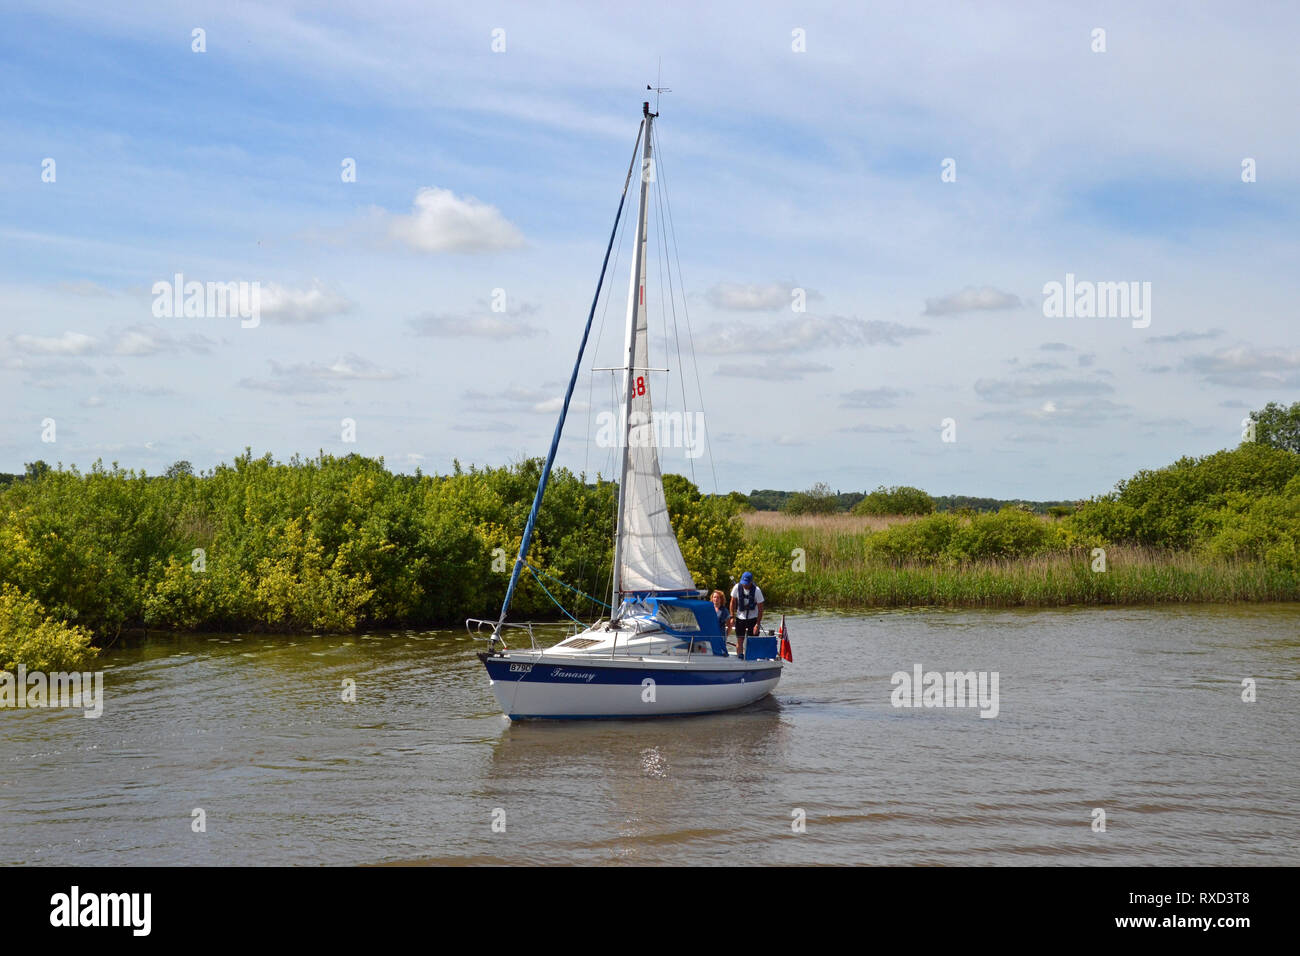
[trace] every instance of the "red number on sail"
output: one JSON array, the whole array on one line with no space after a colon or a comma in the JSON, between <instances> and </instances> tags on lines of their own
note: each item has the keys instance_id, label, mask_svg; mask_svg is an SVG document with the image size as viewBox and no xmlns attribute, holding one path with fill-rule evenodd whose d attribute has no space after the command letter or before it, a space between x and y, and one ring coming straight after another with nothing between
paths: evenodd
<instances>
[{"instance_id":1,"label":"red number on sail","mask_svg":"<svg viewBox=\"0 0 1300 956\"><path fill-rule=\"evenodd\" d=\"M640 396L645 394L644 378L640 376L636 378L636 395Z\"/></svg>"}]
</instances>

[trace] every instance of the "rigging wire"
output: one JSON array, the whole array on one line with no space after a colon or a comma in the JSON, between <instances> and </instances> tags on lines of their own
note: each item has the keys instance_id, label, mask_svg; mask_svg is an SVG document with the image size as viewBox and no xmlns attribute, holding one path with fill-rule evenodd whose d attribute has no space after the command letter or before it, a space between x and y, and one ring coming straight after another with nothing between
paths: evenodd
<instances>
[{"instance_id":1,"label":"rigging wire","mask_svg":"<svg viewBox=\"0 0 1300 956\"><path fill-rule=\"evenodd\" d=\"M682 357L680 335L675 305L676 295L673 285L671 263L669 263L668 274L668 301L672 314L672 325L676 347L678 377L681 393L683 420L680 435L685 439L688 408L685 385L685 365ZM668 240L663 209L666 196L666 185L661 186L657 176L655 194L660 207L657 222L662 238L665 259L667 258ZM693 458L686 456L692 484L697 484ZM659 137L657 129L652 129L654 148L659 149ZM665 337L665 355L668 355L667 334L667 315L664 319ZM679 271L678 278L678 285L685 300L684 284ZM701 416L704 409L701 405Z\"/></svg>"},{"instance_id":2,"label":"rigging wire","mask_svg":"<svg viewBox=\"0 0 1300 956\"><path fill-rule=\"evenodd\" d=\"M677 272L680 286L683 293L683 308L688 334L687 339L690 349L692 363L695 373L697 393L702 415L705 411L701 380L686 296L684 275L681 269L679 247L676 239L670 199L662 162L662 153L659 153L660 159L656 164L657 177L662 183L670 235L671 235L674 258L677 264ZM707 415L705 415L705 443L709 458L713 481L714 495L719 494L716 472L716 462L712 454L710 430L707 425ZM656 127L651 131L657 145L659 135Z\"/></svg>"},{"instance_id":3,"label":"rigging wire","mask_svg":"<svg viewBox=\"0 0 1300 956\"><path fill-rule=\"evenodd\" d=\"M551 593L542 582L535 569L530 565L525 565L532 574L537 584L546 595L565 616L569 618L577 624L582 626L582 622L567 610Z\"/></svg>"},{"instance_id":4,"label":"rigging wire","mask_svg":"<svg viewBox=\"0 0 1300 956\"><path fill-rule=\"evenodd\" d=\"M559 578L542 569L535 567L530 564L528 568L535 576L540 574L552 580L571 591L602 607L610 608L610 606L597 598L582 591L576 588Z\"/></svg>"},{"instance_id":5,"label":"rigging wire","mask_svg":"<svg viewBox=\"0 0 1300 956\"><path fill-rule=\"evenodd\" d=\"M594 384L597 373L593 368L597 361L610 306L613 300L617 283L611 282L605 296L605 302L599 322L595 344L590 353L592 367L589 371L588 416L584 454L584 476L589 466L592 437L592 417L594 410ZM635 217L630 216L624 218L620 224L618 240L614 248L614 257L611 274L616 276L622 247L625 242L629 219L634 221ZM605 460L611 479L616 466L615 455L618 449L617 443L606 453ZM615 372L610 371L611 399L610 408L616 407L617 398L613 393ZM614 571L611 564L610 572L605 580L605 590L611 591ZM617 495L615 501L615 513L612 517L612 524L617 525ZM621 474L617 480L622 481Z\"/></svg>"}]
</instances>

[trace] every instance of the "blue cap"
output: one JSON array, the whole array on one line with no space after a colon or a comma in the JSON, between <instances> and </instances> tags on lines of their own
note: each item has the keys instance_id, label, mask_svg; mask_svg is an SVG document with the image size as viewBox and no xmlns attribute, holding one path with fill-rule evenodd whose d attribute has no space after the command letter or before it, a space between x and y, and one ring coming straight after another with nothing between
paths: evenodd
<instances>
[{"instance_id":1,"label":"blue cap","mask_svg":"<svg viewBox=\"0 0 1300 956\"><path fill-rule=\"evenodd\" d=\"M747 571L742 574L740 579L741 583L749 585L753 583L753 573Z\"/></svg>"}]
</instances>

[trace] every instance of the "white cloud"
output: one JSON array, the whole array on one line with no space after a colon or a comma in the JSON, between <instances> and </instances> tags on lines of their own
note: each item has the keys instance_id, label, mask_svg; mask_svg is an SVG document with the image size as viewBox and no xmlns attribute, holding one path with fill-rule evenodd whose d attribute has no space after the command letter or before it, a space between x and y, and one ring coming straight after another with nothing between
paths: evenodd
<instances>
[{"instance_id":1,"label":"white cloud","mask_svg":"<svg viewBox=\"0 0 1300 956\"><path fill-rule=\"evenodd\" d=\"M870 423L859 423L841 428L838 431L845 432L871 434L906 434L912 430L902 425L881 425Z\"/></svg>"},{"instance_id":2,"label":"white cloud","mask_svg":"<svg viewBox=\"0 0 1300 956\"><path fill-rule=\"evenodd\" d=\"M90 280L83 279L72 281L63 281L56 284L56 290L77 296L99 298L105 298L115 296L114 291Z\"/></svg>"},{"instance_id":3,"label":"white cloud","mask_svg":"<svg viewBox=\"0 0 1300 956\"><path fill-rule=\"evenodd\" d=\"M355 304L339 291L328 288L318 280L314 280L310 288L298 289L286 287L273 282L262 284L259 288L259 306L261 319L273 322L290 323L318 322L329 316L348 312L355 308Z\"/></svg>"},{"instance_id":4,"label":"white cloud","mask_svg":"<svg viewBox=\"0 0 1300 956\"><path fill-rule=\"evenodd\" d=\"M16 350L30 354L49 355L87 355L96 352L100 344L92 337L79 332L66 331L62 335L49 337L20 334L11 337L12 347Z\"/></svg>"},{"instance_id":5,"label":"white cloud","mask_svg":"<svg viewBox=\"0 0 1300 956\"><path fill-rule=\"evenodd\" d=\"M468 432L491 432L495 433L510 432L517 429L517 425L513 425L499 421L489 421L475 422L463 421L451 425L452 430Z\"/></svg>"},{"instance_id":6,"label":"white cloud","mask_svg":"<svg viewBox=\"0 0 1300 956\"><path fill-rule=\"evenodd\" d=\"M239 383L242 387L286 394L316 394L342 391L341 381L393 381L404 377L402 373L381 367L355 354L349 353L330 363L297 363L286 366L271 360L271 377L267 379L244 378Z\"/></svg>"},{"instance_id":7,"label":"white cloud","mask_svg":"<svg viewBox=\"0 0 1300 956\"><path fill-rule=\"evenodd\" d=\"M471 404L476 412L506 413L525 412L554 414L559 411L563 402L563 395L555 393L546 388L511 387L489 392L467 390L464 394L464 399ZM585 401L574 399L570 404L570 412L585 411L590 407Z\"/></svg>"},{"instance_id":8,"label":"white cloud","mask_svg":"<svg viewBox=\"0 0 1300 956\"><path fill-rule=\"evenodd\" d=\"M374 363L350 352L327 366L317 364L290 367L292 371L302 370L306 373L326 378L377 381L390 381L400 378L401 374L395 371L382 368Z\"/></svg>"},{"instance_id":9,"label":"white cloud","mask_svg":"<svg viewBox=\"0 0 1300 956\"><path fill-rule=\"evenodd\" d=\"M706 294L707 301L716 308L734 311L776 311L790 308L794 302L793 295L795 289L800 288L797 283L736 284L724 282L713 286ZM821 299L820 294L814 290L805 289L805 301Z\"/></svg>"},{"instance_id":10,"label":"white cloud","mask_svg":"<svg viewBox=\"0 0 1300 956\"><path fill-rule=\"evenodd\" d=\"M782 360L766 359L761 363L722 364L717 368L716 374L729 377L750 378L768 381L785 381L798 380L812 374L832 371L831 367L824 364L797 360Z\"/></svg>"},{"instance_id":11,"label":"white cloud","mask_svg":"<svg viewBox=\"0 0 1300 956\"><path fill-rule=\"evenodd\" d=\"M761 326L751 323L735 323L715 327L707 332L703 340L709 342L711 352L739 354L774 353L785 354L822 348L838 348L867 345L899 345L904 338L928 334L925 330L881 320L865 320L835 316L820 316L804 315L792 320L786 320Z\"/></svg>"},{"instance_id":12,"label":"white cloud","mask_svg":"<svg viewBox=\"0 0 1300 956\"><path fill-rule=\"evenodd\" d=\"M1072 400L1061 400L1043 403L1040 407L1025 409L1001 409L994 412L985 412L975 417L981 420L990 420L1028 425L1045 425L1078 428L1092 427L1121 418L1131 417L1132 412L1127 406L1101 398L1084 398Z\"/></svg>"},{"instance_id":13,"label":"white cloud","mask_svg":"<svg viewBox=\"0 0 1300 956\"><path fill-rule=\"evenodd\" d=\"M1222 330L1216 329L1211 329L1204 332L1186 331L1168 335L1149 336L1145 340L1147 344L1173 344L1217 338L1222 334Z\"/></svg>"},{"instance_id":14,"label":"white cloud","mask_svg":"<svg viewBox=\"0 0 1300 956\"><path fill-rule=\"evenodd\" d=\"M1022 304L1019 297L988 286L979 288L967 287L960 291L936 298L927 298L924 313L928 315L944 315L972 311L1009 309L1018 307Z\"/></svg>"},{"instance_id":15,"label":"white cloud","mask_svg":"<svg viewBox=\"0 0 1300 956\"><path fill-rule=\"evenodd\" d=\"M842 394L841 408L885 408L896 407L901 399L909 394L906 390L885 387L873 389L858 389Z\"/></svg>"},{"instance_id":16,"label":"white cloud","mask_svg":"<svg viewBox=\"0 0 1300 956\"><path fill-rule=\"evenodd\" d=\"M1056 438L1038 433L1028 433L1018 432L1007 435L1005 440L1012 443L1023 444L1057 444L1058 440Z\"/></svg>"},{"instance_id":17,"label":"white cloud","mask_svg":"<svg viewBox=\"0 0 1300 956\"><path fill-rule=\"evenodd\" d=\"M1028 380L980 379L976 381L974 387L977 394L986 401L997 403L1012 403L1026 401L1048 400L1048 404L1068 396L1094 396L1113 392L1115 388L1107 383L1079 379L1057 378Z\"/></svg>"},{"instance_id":18,"label":"white cloud","mask_svg":"<svg viewBox=\"0 0 1300 956\"><path fill-rule=\"evenodd\" d=\"M1218 350L1211 354L1192 356L1184 359L1182 368L1198 374L1206 381L1215 384L1239 387L1266 388L1284 387L1289 388L1300 386L1300 350L1237 347Z\"/></svg>"},{"instance_id":19,"label":"white cloud","mask_svg":"<svg viewBox=\"0 0 1300 956\"><path fill-rule=\"evenodd\" d=\"M408 324L417 335L436 337L471 337L497 339L521 337L531 337L543 334L543 330L520 320L508 314L496 314L489 313L477 315L449 315L427 314L409 320Z\"/></svg>"},{"instance_id":20,"label":"white cloud","mask_svg":"<svg viewBox=\"0 0 1300 956\"><path fill-rule=\"evenodd\" d=\"M523 236L519 229L505 218L497 208L469 196L459 197L449 190L426 186L417 193L410 215L394 215L389 225L389 235L414 249L424 252L480 252L514 248L523 245Z\"/></svg>"},{"instance_id":21,"label":"white cloud","mask_svg":"<svg viewBox=\"0 0 1300 956\"><path fill-rule=\"evenodd\" d=\"M197 333L189 333L179 336L157 326L144 324L138 324L127 328L120 333L112 348L113 354L137 357L185 351L201 354L209 353L215 343L207 337Z\"/></svg>"}]
</instances>

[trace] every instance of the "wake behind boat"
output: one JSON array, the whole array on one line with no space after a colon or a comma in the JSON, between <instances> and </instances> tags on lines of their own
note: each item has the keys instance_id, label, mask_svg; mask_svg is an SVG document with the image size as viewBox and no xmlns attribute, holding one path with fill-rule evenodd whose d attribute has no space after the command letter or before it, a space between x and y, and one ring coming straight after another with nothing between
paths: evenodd
<instances>
[{"instance_id":1,"label":"wake behind boat","mask_svg":"<svg viewBox=\"0 0 1300 956\"><path fill-rule=\"evenodd\" d=\"M740 654L730 650L713 605L695 584L670 523L657 450L647 433L653 428L650 381L650 368L646 292L647 198L653 167L653 124L657 116L645 102L637 141L579 350L498 620L467 620L471 629L491 628L487 651L479 654L501 708L511 719L669 716L713 712L746 706L769 694L778 683L785 660L791 660L783 619L780 631L748 636ZM621 461L617 515L615 525L611 615L545 650L538 646L531 625L506 623L510 604L523 569L583 357L636 160L637 147L642 148L641 187L628 298L624 364L613 371L622 372ZM507 629L528 637L529 649L507 647Z\"/></svg>"}]
</instances>

